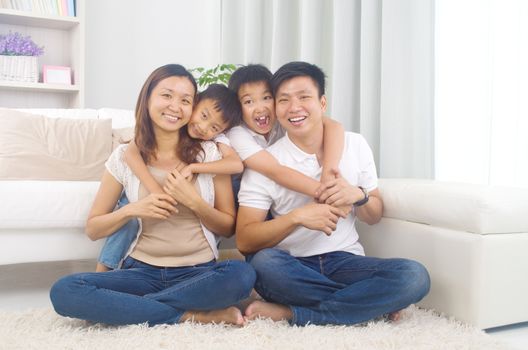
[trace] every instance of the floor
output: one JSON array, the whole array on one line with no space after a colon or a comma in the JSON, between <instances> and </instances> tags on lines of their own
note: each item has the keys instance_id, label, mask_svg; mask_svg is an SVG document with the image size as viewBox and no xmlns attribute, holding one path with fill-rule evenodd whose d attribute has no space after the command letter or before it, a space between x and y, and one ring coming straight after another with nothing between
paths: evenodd
<instances>
[{"instance_id":1,"label":"floor","mask_svg":"<svg viewBox=\"0 0 528 350\"><path fill-rule=\"evenodd\" d=\"M8 265L0 266L0 310L20 310L37 307L49 307L50 305L48 294L51 284L61 276L71 273L85 271L93 271L95 265L95 261L89 260L78 260L80 261L56 262L51 262L36 264L26 264ZM508 344L515 350L523 350L528 349L528 322L519 324L491 329L486 331L492 336L502 340Z\"/></svg>"}]
</instances>

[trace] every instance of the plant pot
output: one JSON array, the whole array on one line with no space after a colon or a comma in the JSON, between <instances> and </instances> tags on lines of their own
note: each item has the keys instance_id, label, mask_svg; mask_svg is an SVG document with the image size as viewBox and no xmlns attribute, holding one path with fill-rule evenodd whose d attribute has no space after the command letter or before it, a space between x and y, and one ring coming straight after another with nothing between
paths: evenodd
<instances>
[{"instance_id":1,"label":"plant pot","mask_svg":"<svg viewBox=\"0 0 528 350\"><path fill-rule=\"evenodd\" d=\"M39 74L38 69L38 56L12 56L0 55L0 80L7 81L34 82L38 82L38 78Z\"/></svg>"}]
</instances>

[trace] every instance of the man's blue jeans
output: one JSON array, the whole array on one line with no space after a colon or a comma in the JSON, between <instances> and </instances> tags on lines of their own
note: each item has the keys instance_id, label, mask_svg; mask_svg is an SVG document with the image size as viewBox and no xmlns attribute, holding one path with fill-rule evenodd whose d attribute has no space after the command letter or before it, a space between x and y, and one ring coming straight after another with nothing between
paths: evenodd
<instances>
[{"instance_id":1,"label":"man's blue jeans","mask_svg":"<svg viewBox=\"0 0 528 350\"><path fill-rule=\"evenodd\" d=\"M118 230L111 235L107 237L104 245L101 251L98 261L99 262L111 269L115 269L119 268L119 264L124 258L129 248L136 237L139 229L139 224L136 218L130 220ZM118 202L118 208L120 208L130 203L129 202L124 192Z\"/></svg>"},{"instance_id":2,"label":"man's blue jeans","mask_svg":"<svg viewBox=\"0 0 528 350\"><path fill-rule=\"evenodd\" d=\"M417 262L405 259L383 259L356 255L346 252L334 252L313 256L296 258L281 250L274 248L267 248L246 259L256 269L257 277L255 289L262 297L268 301L289 306L293 314L292 324L305 325L309 323L318 325L331 324L354 324L364 322L391 312L395 312L421 300L429 292L430 282L428 273L424 266Z\"/></svg>"},{"instance_id":3,"label":"man's blue jeans","mask_svg":"<svg viewBox=\"0 0 528 350\"><path fill-rule=\"evenodd\" d=\"M124 262L122 269L101 273L82 273L66 276L58 280L51 288L50 297L56 312L61 315L97 322L116 325L137 324L146 322L150 325L178 322L186 310L209 310L222 309L236 304L249 296L255 282L255 272L249 264L239 261L210 262L194 266L166 268L154 267L129 257Z\"/></svg>"}]
</instances>

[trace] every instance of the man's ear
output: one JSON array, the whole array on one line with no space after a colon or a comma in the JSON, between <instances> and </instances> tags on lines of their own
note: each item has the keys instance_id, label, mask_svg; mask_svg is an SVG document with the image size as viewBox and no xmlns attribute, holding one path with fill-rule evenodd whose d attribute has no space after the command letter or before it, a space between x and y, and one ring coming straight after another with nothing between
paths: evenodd
<instances>
[{"instance_id":1,"label":"man's ear","mask_svg":"<svg viewBox=\"0 0 528 350\"><path fill-rule=\"evenodd\" d=\"M323 113L326 112L327 104L326 96L324 95L322 96L321 96L320 100L321 106Z\"/></svg>"}]
</instances>

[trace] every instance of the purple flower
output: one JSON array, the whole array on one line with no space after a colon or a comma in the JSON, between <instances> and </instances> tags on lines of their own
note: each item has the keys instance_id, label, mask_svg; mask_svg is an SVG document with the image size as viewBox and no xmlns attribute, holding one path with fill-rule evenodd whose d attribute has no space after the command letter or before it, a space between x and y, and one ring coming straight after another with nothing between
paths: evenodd
<instances>
[{"instance_id":1,"label":"purple flower","mask_svg":"<svg viewBox=\"0 0 528 350\"><path fill-rule=\"evenodd\" d=\"M0 55L17 56L40 56L44 53L43 48L38 46L32 41L30 36L23 37L19 32L12 33L11 31L6 35L0 35Z\"/></svg>"}]
</instances>

